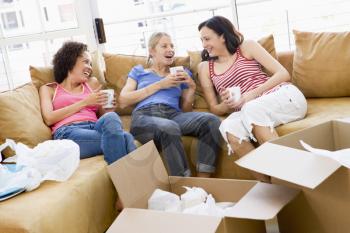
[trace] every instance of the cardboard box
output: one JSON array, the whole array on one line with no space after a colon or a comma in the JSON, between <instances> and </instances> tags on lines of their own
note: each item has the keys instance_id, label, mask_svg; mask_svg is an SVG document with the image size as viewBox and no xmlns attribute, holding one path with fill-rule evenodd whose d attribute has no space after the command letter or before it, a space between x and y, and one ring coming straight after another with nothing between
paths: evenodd
<instances>
[{"instance_id":1,"label":"cardboard box","mask_svg":"<svg viewBox=\"0 0 350 233\"><path fill-rule=\"evenodd\" d=\"M264 221L275 217L280 210L298 194L297 190L279 185L266 184L254 181L234 180L230 179L198 178L172 177L168 175L158 152L152 140L123 158L108 166L108 171L120 198L125 208L106 233L126 232L131 233L147 232L151 233L164 232L191 232L212 233L217 232L246 233L250 232L255 233L266 232ZM209 193L213 195L217 202L227 201L236 203L234 211L229 216L222 219L217 217L195 215L146 210L149 198L156 188L175 193L179 195L185 191L183 186L191 186L201 187Z\"/></svg>"},{"instance_id":2,"label":"cardboard box","mask_svg":"<svg viewBox=\"0 0 350 233\"><path fill-rule=\"evenodd\" d=\"M298 140L302 140L313 147L332 151L341 149L350 148L350 123L339 120L334 120L303 130L290 134L262 145L254 151L236 162L241 166L262 173L273 176L272 183L283 185L295 188L302 190L301 194L277 215L281 232L286 233L350 233L350 174L349 169L343 167L337 162L329 158L318 156L304 150Z\"/></svg>"}]
</instances>

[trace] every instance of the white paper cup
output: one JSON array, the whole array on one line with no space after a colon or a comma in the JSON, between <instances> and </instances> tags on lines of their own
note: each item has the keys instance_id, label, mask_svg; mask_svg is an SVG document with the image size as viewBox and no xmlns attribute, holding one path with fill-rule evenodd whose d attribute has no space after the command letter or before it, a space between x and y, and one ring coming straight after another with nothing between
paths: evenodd
<instances>
[{"instance_id":1,"label":"white paper cup","mask_svg":"<svg viewBox=\"0 0 350 233\"><path fill-rule=\"evenodd\" d=\"M179 71L184 71L184 67L182 66L177 66L173 67L170 67L169 72L170 70L170 74L175 75L177 75L175 74Z\"/></svg>"},{"instance_id":2,"label":"white paper cup","mask_svg":"<svg viewBox=\"0 0 350 233\"><path fill-rule=\"evenodd\" d=\"M114 89L108 89L104 90L101 90L101 92L109 94L108 95L108 99L106 104L101 107L106 108L112 108L114 107L113 103L114 95Z\"/></svg>"},{"instance_id":3,"label":"white paper cup","mask_svg":"<svg viewBox=\"0 0 350 233\"><path fill-rule=\"evenodd\" d=\"M234 101L238 101L241 97L241 91L239 86L235 86L228 88L230 93L230 99L231 97Z\"/></svg>"}]
</instances>

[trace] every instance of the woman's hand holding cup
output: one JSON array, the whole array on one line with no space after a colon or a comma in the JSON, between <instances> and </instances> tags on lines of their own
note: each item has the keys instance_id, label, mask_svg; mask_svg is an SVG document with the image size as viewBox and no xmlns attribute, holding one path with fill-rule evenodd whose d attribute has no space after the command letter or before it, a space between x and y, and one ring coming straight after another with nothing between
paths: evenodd
<instances>
[{"instance_id":1,"label":"woman's hand holding cup","mask_svg":"<svg viewBox=\"0 0 350 233\"><path fill-rule=\"evenodd\" d=\"M241 93L240 88L239 86L232 86L234 87L227 88L221 93L221 97L226 105L227 105L231 108L237 108L240 104Z\"/></svg>"},{"instance_id":2,"label":"woman's hand holding cup","mask_svg":"<svg viewBox=\"0 0 350 233\"><path fill-rule=\"evenodd\" d=\"M106 89L104 90L99 91L103 93L107 96L107 98L102 106L102 107L106 109L113 108L115 107L116 103L114 92L114 89Z\"/></svg>"}]
</instances>

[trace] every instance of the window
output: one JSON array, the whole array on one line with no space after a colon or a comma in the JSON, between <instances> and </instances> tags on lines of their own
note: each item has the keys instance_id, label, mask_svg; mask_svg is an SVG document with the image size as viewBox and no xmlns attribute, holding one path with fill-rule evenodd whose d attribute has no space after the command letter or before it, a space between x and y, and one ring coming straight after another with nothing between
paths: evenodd
<instances>
[{"instance_id":1,"label":"window","mask_svg":"<svg viewBox=\"0 0 350 233\"><path fill-rule=\"evenodd\" d=\"M342 31L349 30L350 22L350 1L344 0L325 0L321 1L311 0L307 1L297 0L292 1L290 0L261 0L257 1L247 0L236 0L237 4L237 9L239 24L239 28L246 38L257 39L268 34L274 34L277 51L294 50L294 40L292 30L294 29L306 31Z\"/></svg>"},{"instance_id":2,"label":"window","mask_svg":"<svg viewBox=\"0 0 350 233\"><path fill-rule=\"evenodd\" d=\"M0 91L13 88L30 81L29 65L40 66L46 66L51 64L52 56L62 44L65 40L74 40L83 42L88 44L90 50L96 49L96 44L91 17L91 15L83 13L92 11L88 2L84 0L18 0L8 4L0 4L1 26L4 30L0 31ZM82 12L79 14L75 13L78 10Z\"/></svg>"},{"instance_id":3,"label":"window","mask_svg":"<svg viewBox=\"0 0 350 233\"><path fill-rule=\"evenodd\" d=\"M142 0L134 0L134 4L135 6L139 5L144 4L144 1Z\"/></svg>"},{"instance_id":4,"label":"window","mask_svg":"<svg viewBox=\"0 0 350 233\"><path fill-rule=\"evenodd\" d=\"M53 54L65 39L73 39L88 43L90 50L103 49L109 52L139 55L147 55L147 42L150 35L156 31L166 31L172 36L178 56L186 55L188 50L201 50L202 46L197 28L199 23L215 15L221 15L228 18L237 25L246 38L255 40L272 33L275 38L276 51L283 51L294 49L293 29L308 31L348 31L350 27L350 0L307 0L201 0L136 0L89 0L0 0L0 90L13 87L29 80L28 65L49 65ZM99 45L96 41L93 29L93 18L103 18L107 40L105 44Z\"/></svg>"},{"instance_id":5,"label":"window","mask_svg":"<svg viewBox=\"0 0 350 233\"><path fill-rule=\"evenodd\" d=\"M137 23L138 27L144 27L144 23L143 22L139 22Z\"/></svg>"},{"instance_id":6,"label":"window","mask_svg":"<svg viewBox=\"0 0 350 233\"><path fill-rule=\"evenodd\" d=\"M4 63L4 58L2 50L0 48L0 92L8 89L7 87L9 86L7 77Z\"/></svg>"},{"instance_id":7,"label":"window","mask_svg":"<svg viewBox=\"0 0 350 233\"><path fill-rule=\"evenodd\" d=\"M305 1L301 0L221 0L214 1L204 0L198 4L198 0L150 0L141 5L129 4L130 0L119 0L118 4L113 0L104 0L103 2L99 1L99 13L104 19L107 38L106 50L130 54L136 54L143 55L147 54L147 49L140 45L139 40L143 38L147 41L149 35L155 31L167 31L173 38L178 55L185 55L187 50L196 50L201 49L201 44L198 36L197 27L200 22L214 15L221 15L228 18L237 25L246 38L257 40L269 34L274 34L277 51L285 51L294 49L293 29L309 31L340 31L349 30L350 22L350 1L344 0L326 0L322 1L314 0ZM140 25L141 20L145 22L144 27ZM239 24L235 23L237 18Z\"/></svg>"},{"instance_id":8,"label":"window","mask_svg":"<svg viewBox=\"0 0 350 233\"><path fill-rule=\"evenodd\" d=\"M146 1L141 5L128 4L129 0L120 0L117 7L116 2L112 0L105 0L103 4L99 4L99 14L104 18L107 41L104 47L106 51L114 51L121 53L140 55L147 55L147 41L150 35L156 31L166 31L172 36L175 46L177 55L186 55L188 50L195 50L202 49L197 29L198 24L204 20L210 17L217 12L233 20L231 0L201 1L200 6L197 0L158 0Z\"/></svg>"},{"instance_id":9,"label":"window","mask_svg":"<svg viewBox=\"0 0 350 233\"><path fill-rule=\"evenodd\" d=\"M58 8L61 21L62 22L71 22L75 20L75 16L74 5L72 4L67 4L63 5L59 5Z\"/></svg>"},{"instance_id":10,"label":"window","mask_svg":"<svg viewBox=\"0 0 350 233\"><path fill-rule=\"evenodd\" d=\"M15 11L11 11L13 12L9 12L1 13L1 17L3 26L5 30L9 30L18 28L18 26L17 15Z\"/></svg>"}]
</instances>

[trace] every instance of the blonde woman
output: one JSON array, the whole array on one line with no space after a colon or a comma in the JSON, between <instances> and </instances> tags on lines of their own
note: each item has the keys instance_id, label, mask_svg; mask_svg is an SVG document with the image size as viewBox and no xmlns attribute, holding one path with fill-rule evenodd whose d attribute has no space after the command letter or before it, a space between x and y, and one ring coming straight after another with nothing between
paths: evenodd
<instances>
[{"instance_id":1,"label":"blonde woman","mask_svg":"<svg viewBox=\"0 0 350 233\"><path fill-rule=\"evenodd\" d=\"M178 176L190 176L191 174L181 138L182 135L189 135L198 137L198 141L197 162L196 167L198 176L209 177L215 170L216 159L219 148L220 133L218 129L221 121L214 115L210 113L191 112L193 103L196 86L188 69L179 71L175 74L170 74L169 69L174 62L174 47L171 39L169 35L163 32L153 33L149 40L149 57L152 64L147 68L137 64L130 72L126 84L120 94L119 102L122 107L137 104L132 114L131 132L137 140L143 143L153 139L159 150L163 151L164 159L170 174Z\"/></svg>"}]
</instances>

